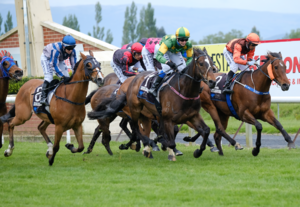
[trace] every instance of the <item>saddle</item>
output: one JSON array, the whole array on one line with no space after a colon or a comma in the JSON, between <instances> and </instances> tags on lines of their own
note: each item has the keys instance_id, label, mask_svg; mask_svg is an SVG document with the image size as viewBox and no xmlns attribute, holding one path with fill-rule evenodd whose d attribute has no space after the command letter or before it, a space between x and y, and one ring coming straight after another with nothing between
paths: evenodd
<instances>
[{"instance_id":1,"label":"saddle","mask_svg":"<svg viewBox=\"0 0 300 207\"><path fill-rule=\"evenodd\" d=\"M36 88L34 93L32 94L33 96L33 110L35 114L43 113L47 114L48 117L52 124L54 124L54 121L51 115L50 110L50 106L47 106L43 105L40 103L42 90L42 84ZM50 90L47 96L47 102L50 104L52 98L54 93L61 83L59 80L55 79L53 80L52 80L50 84L49 89Z\"/></svg>"}]
</instances>

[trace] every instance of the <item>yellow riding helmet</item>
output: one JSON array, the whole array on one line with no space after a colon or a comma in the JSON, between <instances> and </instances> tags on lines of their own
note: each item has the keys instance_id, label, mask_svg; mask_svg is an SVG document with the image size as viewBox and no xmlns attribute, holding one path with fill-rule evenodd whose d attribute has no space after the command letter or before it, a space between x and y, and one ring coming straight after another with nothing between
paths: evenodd
<instances>
[{"instance_id":1,"label":"yellow riding helmet","mask_svg":"<svg viewBox=\"0 0 300 207\"><path fill-rule=\"evenodd\" d=\"M190 37L190 33L188 29L184 27L181 27L177 29L176 32L176 37L179 38L189 38Z\"/></svg>"}]
</instances>

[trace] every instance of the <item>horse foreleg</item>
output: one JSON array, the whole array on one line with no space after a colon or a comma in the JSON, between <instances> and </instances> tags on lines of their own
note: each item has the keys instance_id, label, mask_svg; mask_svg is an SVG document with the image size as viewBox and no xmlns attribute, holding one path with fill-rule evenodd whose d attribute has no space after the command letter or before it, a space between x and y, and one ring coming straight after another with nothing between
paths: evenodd
<instances>
[{"instance_id":1,"label":"horse foreleg","mask_svg":"<svg viewBox=\"0 0 300 207\"><path fill-rule=\"evenodd\" d=\"M260 150L261 142L261 138L262 126L254 117L248 110L246 110L243 115L242 120L247 123L254 125L256 128L257 132L256 147L253 148L252 152L253 156L257 156L259 154Z\"/></svg>"},{"instance_id":2,"label":"horse foreleg","mask_svg":"<svg viewBox=\"0 0 300 207\"><path fill-rule=\"evenodd\" d=\"M194 156L195 158L199 158L202 154L206 147L206 145L208 141L208 137L210 133L210 129L205 123L203 119L200 114L196 114L198 115L196 116L190 121L193 126L198 133L202 133L204 132L203 136L203 140L200 146L200 149L195 150L194 152Z\"/></svg>"},{"instance_id":3,"label":"horse foreleg","mask_svg":"<svg viewBox=\"0 0 300 207\"><path fill-rule=\"evenodd\" d=\"M50 123L43 121L39 124L38 129L40 133L41 133L47 144L48 148L47 153L46 151L46 156L48 159L52 156L53 152L53 145L51 141L46 133L46 131L47 127L51 124Z\"/></svg>"},{"instance_id":4,"label":"horse foreleg","mask_svg":"<svg viewBox=\"0 0 300 207\"><path fill-rule=\"evenodd\" d=\"M84 146L82 136L82 125L80 125L80 126L72 128L74 131L76 139L78 143L78 148L75 148L73 144L68 143L64 146L67 148L73 153L82 152L84 150Z\"/></svg>"},{"instance_id":5,"label":"horse foreleg","mask_svg":"<svg viewBox=\"0 0 300 207\"><path fill-rule=\"evenodd\" d=\"M51 166L53 165L56 153L59 151L60 146L59 146L62 135L64 131L62 127L63 126L57 125L55 127L55 138L53 148L53 154L49 159L49 165Z\"/></svg>"},{"instance_id":6,"label":"horse foreleg","mask_svg":"<svg viewBox=\"0 0 300 207\"><path fill-rule=\"evenodd\" d=\"M120 150L126 150L130 147L132 148L130 149L135 149L135 147L131 147L131 145L135 142L135 138L134 140L132 134L129 130L127 126L128 122L129 122L128 118L123 118L120 123L119 125L128 137L129 137L130 141L126 144L121 144L119 147Z\"/></svg>"},{"instance_id":7,"label":"horse foreleg","mask_svg":"<svg viewBox=\"0 0 300 207\"><path fill-rule=\"evenodd\" d=\"M3 124L0 119L0 150L2 147L2 143L3 129Z\"/></svg>"},{"instance_id":8,"label":"horse foreleg","mask_svg":"<svg viewBox=\"0 0 300 207\"><path fill-rule=\"evenodd\" d=\"M285 130L281 124L275 117L273 111L270 109L263 115L262 120L267 122L273 126L281 132L286 142L288 142L288 147L291 148L295 148L295 144L292 140L291 138Z\"/></svg>"},{"instance_id":9,"label":"horse foreleg","mask_svg":"<svg viewBox=\"0 0 300 207\"><path fill-rule=\"evenodd\" d=\"M105 148L106 148L107 151L110 155L114 155L113 154L110 147L111 136L110 133L109 126L111 122L114 118L112 120L108 118L104 119L106 120L99 120L99 124L101 127L103 133L102 136L102 143Z\"/></svg>"},{"instance_id":10,"label":"horse foreleg","mask_svg":"<svg viewBox=\"0 0 300 207\"><path fill-rule=\"evenodd\" d=\"M84 152L84 154L88 154L91 153L95 144L95 143L100 135L101 135L102 131L100 128L100 123L95 129L92 139L86 152Z\"/></svg>"}]
</instances>

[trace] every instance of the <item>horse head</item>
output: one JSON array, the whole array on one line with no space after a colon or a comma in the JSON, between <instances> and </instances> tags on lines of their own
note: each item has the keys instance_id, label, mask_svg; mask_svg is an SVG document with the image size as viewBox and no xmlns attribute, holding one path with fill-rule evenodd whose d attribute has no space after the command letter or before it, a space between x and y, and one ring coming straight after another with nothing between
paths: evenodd
<instances>
[{"instance_id":1,"label":"horse head","mask_svg":"<svg viewBox=\"0 0 300 207\"><path fill-rule=\"evenodd\" d=\"M212 67L213 74L214 73L218 73L219 72L219 68L215 65L211 58L208 54L205 46L203 49L203 52L205 52L208 58L207 59L208 64Z\"/></svg>"},{"instance_id":2,"label":"horse head","mask_svg":"<svg viewBox=\"0 0 300 207\"><path fill-rule=\"evenodd\" d=\"M11 57L5 56L1 57L0 55L0 68L2 68L4 74L5 73L6 73L8 77L16 81L17 82L21 80L23 76L23 70L19 68L17 62L12 59ZM5 76L5 74L2 75Z\"/></svg>"},{"instance_id":3,"label":"horse head","mask_svg":"<svg viewBox=\"0 0 300 207\"><path fill-rule=\"evenodd\" d=\"M104 76L101 71L101 65L94 57L94 55L92 51L88 51L90 55L85 56L85 55L81 53L81 56L84 67L85 72L85 76L88 76L90 80L91 80L99 86L99 87L103 85L104 81Z\"/></svg>"},{"instance_id":4,"label":"horse head","mask_svg":"<svg viewBox=\"0 0 300 207\"><path fill-rule=\"evenodd\" d=\"M289 90L290 85L290 81L288 79L286 75L286 66L283 60L282 61L282 56L281 52L277 53L269 52L268 51L266 63L267 62L270 60L270 64L268 65L267 70L269 76L271 80L273 80L281 87L282 91L286 91Z\"/></svg>"},{"instance_id":5,"label":"horse head","mask_svg":"<svg viewBox=\"0 0 300 207\"><path fill-rule=\"evenodd\" d=\"M208 88L214 88L216 83L216 81L215 77L213 73L213 69L211 64L208 58L209 56L199 48L194 48L193 51L193 60L195 64L197 69L200 73L200 76L202 76L202 80L210 87Z\"/></svg>"}]
</instances>

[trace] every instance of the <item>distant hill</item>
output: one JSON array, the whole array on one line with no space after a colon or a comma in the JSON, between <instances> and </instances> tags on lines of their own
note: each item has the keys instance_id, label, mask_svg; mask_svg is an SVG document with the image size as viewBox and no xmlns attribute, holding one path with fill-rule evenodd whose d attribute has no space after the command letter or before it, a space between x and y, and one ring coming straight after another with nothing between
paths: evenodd
<instances>
[{"instance_id":1,"label":"distant hill","mask_svg":"<svg viewBox=\"0 0 300 207\"><path fill-rule=\"evenodd\" d=\"M245 10L231 9L210 9L188 8L154 6L155 10L156 25L159 27L164 26L165 30L168 34L173 34L179 26L186 26L191 31L191 39L198 41L207 35L216 33L220 31L225 33L233 29L241 30L246 35L250 32L252 27L256 26L264 40L268 38L281 38L292 29L300 28L300 14L296 14L265 12L258 12ZM57 7L51 7L52 13L53 21L62 24L63 16L70 14L76 14L80 25L80 31L86 34L90 32L92 33L93 26L95 25L95 9L94 5L87 5L83 6ZM100 26L104 26L106 30L111 29L114 39L112 44L120 47L121 45L125 11L127 5L120 5L118 6L102 6L102 21ZM5 23L8 9L12 12L14 26L16 26L15 8L13 4L0 4L1 12L3 19ZM4 30L4 22L2 25L2 33ZM144 5L137 5L139 9ZM139 21L139 10L138 12L137 18Z\"/></svg>"}]
</instances>

